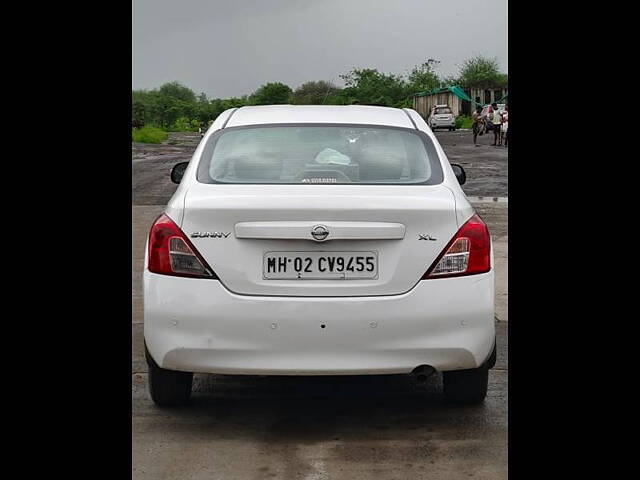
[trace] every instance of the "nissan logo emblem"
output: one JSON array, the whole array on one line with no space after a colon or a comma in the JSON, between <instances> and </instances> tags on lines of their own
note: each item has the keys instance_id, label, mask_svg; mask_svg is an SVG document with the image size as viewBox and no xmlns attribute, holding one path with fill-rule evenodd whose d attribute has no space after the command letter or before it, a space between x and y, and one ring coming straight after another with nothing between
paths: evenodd
<instances>
[{"instance_id":1,"label":"nissan logo emblem","mask_svg":"<svg viewBox=\"0 0 640 480\"><path fill-rule=\"evenodd\" d=\"M319 241L324 241L327 237L329 235L329 231L328 228L322 225L317 225L312 228L311 233L312 236L314 240Z\"/></svg>"}]
</instances>

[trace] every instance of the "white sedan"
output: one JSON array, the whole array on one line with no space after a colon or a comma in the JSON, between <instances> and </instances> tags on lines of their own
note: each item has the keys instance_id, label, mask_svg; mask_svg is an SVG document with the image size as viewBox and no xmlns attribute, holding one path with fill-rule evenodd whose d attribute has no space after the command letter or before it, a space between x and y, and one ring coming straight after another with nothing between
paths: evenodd
<instances>
[{"instance_id":1,"label":"white sedan","mask_svg":"<svg viewBox=\"0 0 640 480\"><path fill-rule=\"evenodd\" d=\"M223 112L207 131L189 163L175 165L171 177L180 186L150 230L144 268L144 333L151 397L159 406L183 403L190 397L193 373L281 375L332 375L413 374L419 382L435 371L443 372L443 394L451 401L477 403L485 399L489 369L495 364L493 252L488 228L469 203L460 187L465 175L461 167L450 164L434 134L415 110L370 106L245 106Z\"/></svg>"}]
</instances>

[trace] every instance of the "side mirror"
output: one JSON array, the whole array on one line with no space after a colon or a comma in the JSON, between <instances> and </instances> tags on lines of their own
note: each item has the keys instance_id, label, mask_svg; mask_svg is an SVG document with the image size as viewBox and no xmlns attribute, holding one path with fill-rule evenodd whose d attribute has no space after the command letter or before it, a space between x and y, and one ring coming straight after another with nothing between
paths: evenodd
<instances>
[{"instance_id":1,"label":"side mirror","mask_svg":"<svg viewBox=\"0 0 640 480\"><path fill-rule=\"evenodd\" d=\"M179 184L181 181L184 175L185 171L189 164L189 162L182 162L177 164L172 168L171 173L171 179L173 183Z\"/></svg>"},{"instance_id":2,"label":"side mirror","mask_svg":"<svg viewBox=\"0 0 640 480\"><path fill-rule=\"evenodd\" d=\"M457 164L451 164L451 166L457 179L459 184L462 185L466 183L466 173L462 166L461 166Z\"/></svg>"}]
</instances>

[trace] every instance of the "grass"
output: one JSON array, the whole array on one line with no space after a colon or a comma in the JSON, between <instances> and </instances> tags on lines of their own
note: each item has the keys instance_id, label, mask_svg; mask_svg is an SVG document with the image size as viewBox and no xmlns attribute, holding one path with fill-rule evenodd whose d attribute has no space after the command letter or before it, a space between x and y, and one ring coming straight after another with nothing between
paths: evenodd
<instances>
[{"instance_id":1,"label":"grass","mask_svg":"<svg viewBox=\"0 0 640 480\"><path fill-rule=\"evenodd\" d=\"M158 128L149 126L144 127L139 129L133 129L133 138L135 142L159 144L165 141L168 137L168 133Z\"/></svg>"},{"instance_id":2,"label":"grass","mask_svg":"<svg viewBox=\"0 0 640 480\"><path fill-rule=\"evenodd\" d=\"M472 118L468 116L461 115L457 117L456 118L456 128L459 129L471 129L473 124L473 122Z\"/></svg>"}]
</instances>

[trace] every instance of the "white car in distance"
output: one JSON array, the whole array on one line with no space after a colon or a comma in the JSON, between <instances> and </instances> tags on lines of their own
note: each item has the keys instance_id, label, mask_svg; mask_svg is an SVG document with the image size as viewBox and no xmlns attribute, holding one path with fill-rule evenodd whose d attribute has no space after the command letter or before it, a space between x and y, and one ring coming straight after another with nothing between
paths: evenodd
<instances>
[{"instance_id":1,"label":"white car in distance","mask_svg":"<svg viewBox=\"0 0 640 480\"><path fill-rule=\"evenodd\" d=\"M432 108L428 120L428 124L434 132L438 128L445 128L451 131L456 129L455 120L455 116L451 108L447 105L437 105Z\"/></svg>"},{"instance_id":2,"label":"white car in distance","mask_svg":"<svg viewBox=\"0 0 640 480\"><path fill-rule=\"evenodd\" d=\"M413 374L419 382L435 371L443 372L443 393L448 400L473 404L485 400L489 369L496 363L493 252L487 227L468 202L460 186L466 179L462 167L450 164L434 133L415 110L368 106L277 106L242 107L225 111L211 125L189 162L175 165L171 177L179 186L162 214L152 226L147 244L144 271L144 335L151 398L159 405L181 404L190 398L193 372L246 375L336 375Z\"/></svg>"}]
</instances>

